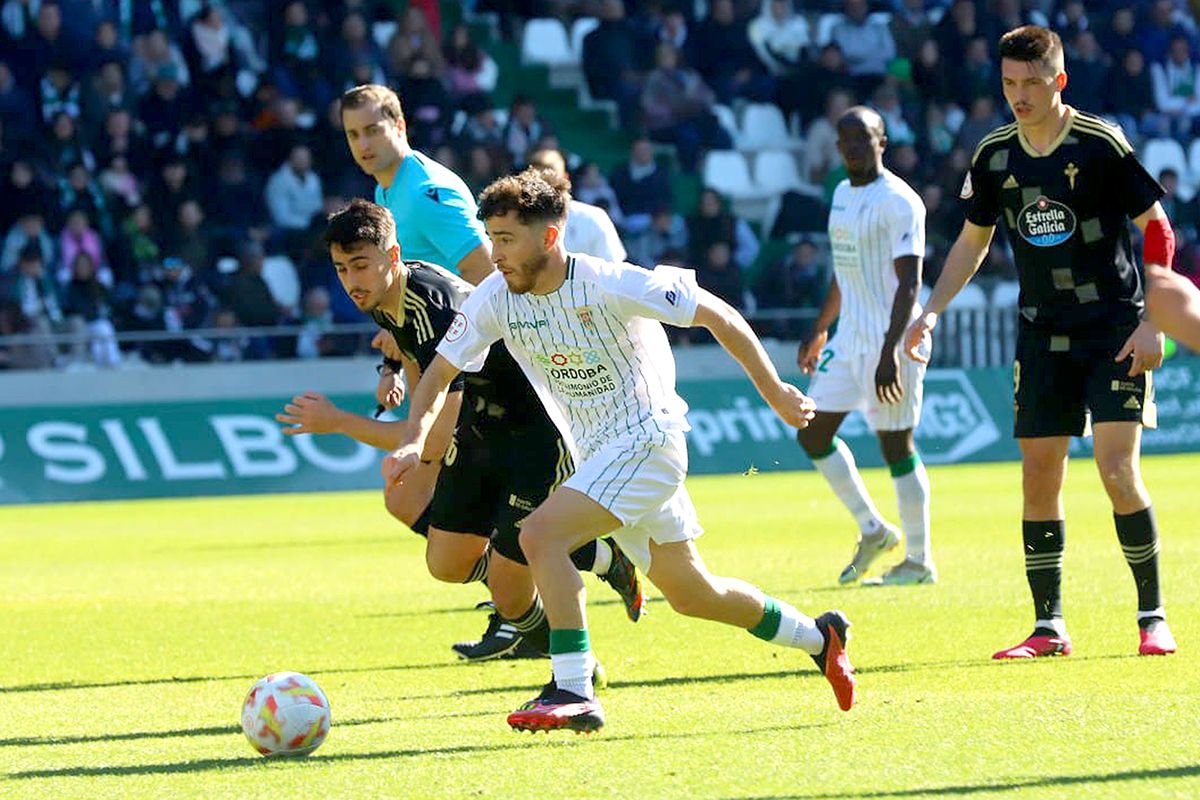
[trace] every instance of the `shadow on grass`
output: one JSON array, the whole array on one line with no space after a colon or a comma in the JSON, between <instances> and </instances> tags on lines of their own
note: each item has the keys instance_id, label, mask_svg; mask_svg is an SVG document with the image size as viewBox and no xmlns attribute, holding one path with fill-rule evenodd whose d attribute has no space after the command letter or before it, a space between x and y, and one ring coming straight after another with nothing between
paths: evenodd
<instances>
[{"instance_id":1,"label":"shadow on grass","mask_svg":"<svg viewBox=\"0 0 1200 800\"><path fill-rule=\"evenodd\" d=\"M401 618L466 613L481 610L476 606L458 608L402 611L362 614L356 616L360 618ZM588 599L587 607L599 607L619 605L624 605L620 599L610 599L592 600ZM647 605L664 603L664 599L660 597L648 597L644 599Z\"/></svg>"},{"instance_id":2,"label":"shadow on grass","mask_svg":"<svg viewBox=\"0 0 1200 800\"><path fill-rule=\"evenodd\" d=\"M888 791L874 791L848 792L759 796L739 796L727 800L833 800L837 798L894 798L973 794L1066 786L1079 786L1138 780L1148 780L1182 778L1200 775L1200 764L1154 769L1133 770L1087 775L1063 775L1004 782L967 784Z\"/></svg>"},{"instance_id":3,"label":"shadow on grass","mask_svg":"<svg viewBox=\"0 0 1200 800\"><path fill-rule=\"evenodd\" d=\"M173 548L161 548L153 551L158 554L197 552L244 551L273 550L307 548L334 548L355 547L367 545L394 545L400 543L400 539L396 537L361 537L357 538L277 541L199 545Z\"/></svg>"},{"instance_id":4,"label":"shadow on grass","mask_svg":"<svg viewBox=\"0 0 1200 800\"><path fill-rule=\"evenodd\" d=\"M363 753L336 753L314 756L309 759L266 759L254 756L206 759L183 762L115 766L71 767L13 772L5 776L12 780L69 777L152 775L183 773L194 773L235 768L270 768L282 762L290 765L320 765L335 762L352 762L467 754L486 754L524 750L542 743L537 738L509 744L449 746L445 747L401 749ZM661 740L691 739L787 732L824 727L830 723L819 723L716 731L608 736L600 735L581 739L573 737L555 742L550 746L574 747Z\"/></svg>"},{"instance_id":5,"label":"shadow on grass","mask_svg":"<svg viewBox=\"0 0 1200 800\"><path fill-rule=\"evenodd\" d=\"M69 744L126 741L130 740L227 735L241 733L240 726L227 725L182 729L68 736L23 737L0 739L0 747L13 746L64 745ZM378 717L374 718L350 719L343 720L335 718L335 726L340 727L368 725L396 721L405 718L397 717Z\"/></svg>"}]
</instances>

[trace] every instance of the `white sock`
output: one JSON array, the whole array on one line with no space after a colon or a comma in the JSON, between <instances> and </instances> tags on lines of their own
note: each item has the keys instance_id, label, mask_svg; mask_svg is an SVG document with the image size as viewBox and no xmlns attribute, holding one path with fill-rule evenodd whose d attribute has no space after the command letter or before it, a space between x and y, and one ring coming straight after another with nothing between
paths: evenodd
<instances>
[{"instance_id":1,"label":"white sock","mask_svg":"<svg viewBox=\"0 0 1200 800\"><path fill-rule=\"evenodd\" d=\"M589 699L594 699L594 692L592 684L592 677L595 661L590 651L551 654L553 676L558 689L564 690Z\"/></svg>"},{"instance_id":2,"label":"white sock","mask_svg":"<svg viewBox=\"0 0 1200 800\"><path fill-rule=\"evenodd\" d=\"M893 477L897 497L901 526L906 538L906 554L908 559L921 564L928 564L931 560L929 550L930 514L930 486L928 476L924 466L919 457L914 455L915 468L905 474Z\"/></svg>"},{"instance_id":3,"label":"white sock","mask_svg":"<svg viewBox=\"0 0 1200 800\"><path fill-rule=\"evenodd\" d=\"M816 469L824 476L836 495L853 515L862 533L872 533L880 529L885 523L872 501L857 469L853 455L847 445L841 439L834 437L834 451L825 457L811 459Z\"/></svg>"},{"instance_id":4,"label":"white sock","mask_svg":"<svg viewBox=\"0 0 1200 800\"><path fill-rule=\"evenodd\" d=\"M781 613L779 628L771 642L787 647L802 649L812 655L819 654L825 643L824 637L813 619L805 615L789 604L782 601L776 600Z\"/></svg>"},{"instance_id":5,"label":"white sock","mask_svg":"<svg viewBox=\"0 0 1200 800\"><path fill-rule=\"evenodd\" d=\"M1053 619L1039 619L1035 621L1035 627L1049 629L1055 631L1056 635L1060 637L1066 636L1066 630L1065 621L1061 618Z\"/></svg>"},{"instance_id":6,"label":"white sock","mask_svg":"<svg viewBox=\"0 0 1200 800\"><path fill-rule=\"evenodd\" d=\"M1160 606L1155 609L1146 611L1137 611L1137 619L1139 622L1144 619L1152 617L1157 617L1165 620L1166 616L1164 607Z\"/></svg>"},{"instance_id":7,"label":"white sock","mask_svg":"<svg viewBox=\"0 0 1200 800\"><path fill-rule=\"evenodd\" d=\"M605 575L611 567L613 555L613 552L610 545L604 539L596 539L595 542L596 547L594 563L590 571L597 575Z\"/></svg>"}]
</instances>

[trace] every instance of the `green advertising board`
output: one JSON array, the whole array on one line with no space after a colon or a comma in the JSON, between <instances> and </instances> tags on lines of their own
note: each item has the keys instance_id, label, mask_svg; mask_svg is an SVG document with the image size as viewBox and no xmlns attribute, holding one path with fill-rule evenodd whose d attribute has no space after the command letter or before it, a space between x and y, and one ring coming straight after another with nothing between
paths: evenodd
<instances>
[{"instance_id":1,"label":"green advertising board","mask_svg":"<svg viewBox=\"0 0 1200 800\"><path fill-rule=\"evenodd\" d=\"M10 503L379 488L380 452L340 436L284 436L273 418L286 398L225 400L85 406L0 407L0 503ZM775 417L746 380L681 380L679 390L689 404L691 473L700 474L803 469L811 467L795 443L794 432ZM933 370L926 376L924 413L916 437L925 460L931 464L1018 459L1019 454L1012 436L1011 376L1006 369ZM1145 433L1143 451L1149 454L1200 450L1200 359L1176 359L1155 373L1160 428ZM863 465L882 464L874 437L859 415L850 416L841 431ZM369 394L332 397L345 408L366 412L374 406ZM1083 456L1089 451L1089 440L1076 440L1072 451Z\"/></svg>"}]
</instances>

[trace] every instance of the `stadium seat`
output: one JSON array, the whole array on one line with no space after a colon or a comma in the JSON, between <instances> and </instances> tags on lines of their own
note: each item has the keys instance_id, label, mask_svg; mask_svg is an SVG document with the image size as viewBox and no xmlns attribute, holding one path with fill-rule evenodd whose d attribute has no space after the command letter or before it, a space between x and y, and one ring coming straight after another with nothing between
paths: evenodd
<instances>
[{"instance_id":1,"label":"stadium seat","mask_svg":"<svg viewBox=\"0 0 1200 800\"><path fill-rule=\"evenodd\" d=\"M371 31L372 38L379 49L386 52L394 35L398 29L398 23L392 19L385 21L377 21L372 24Z\"/></svg>"},{"instance_id":2,"label":"stadium seat","mask_svg":"<svg viewBox=\"0 0 1200 800\"><path fill-rule=\"evenodd\" d=\"M730 150L713 150L708 153L705 159L703 169L703 182L706 187L710 187L722 194L735 198L764 198L769 194L755 186L751 178L750 170L745 157L741 152Z\"/></svg>"},{"instance_id":3,"label":"stadium seat","mask_svg":"<svg viewBox=\"0 0 1200 800\"><path fill-rule=\"evenodd\" d=\"M1019 283L1015 281L1003 281L995 286L992 293L991 302L992 307L998 309L1003 309L1016 308L1019 296Z\"/></svg>"},{"instance_id":4,"label":"stadium seat","mask_svg":"<svg viewBox=\"0 0 1200 800\"><path fill-rule=\"evenodd\" d=\"M1172 139L1161 138L1148 140L1144 147L1141 160L1148 173L1157 180L1162 170L1169 168L1174 169L1178 174L1181 182L1190 184L1191 174L1183 147L1176 141Z\"/></svg>"},{"instance_id":5,"label":"stadium seat","mask_svg":"<svg viewBox=\"0 0 1200 800\"><path fill-rule=\"evenodd\" d=\"M731 107L723 104L713 104L712 111L722 128L728 133L732 141L736 142L739 138L740 134L735 113Z\"/></svg>"},{"instance_id":6,"label":"stadium seat","mask_svg":"<svg viewBox=\"0 0 1200 800\"><path fill-rule=\"evenodd\" d=\"M770 150L759 153L754 163L753 176L755 185L772 193L781 194L789 190L799 190L803 185L794 155L787 151Z\"/></svg>"},{"instance_id":7,"label":"stadium seat","mask_svg":"<svg viewBox=\"0 0 1200 800\"><path fill-rule=\"evenodd\" d=\"M572 49L565 27L559 20L552 18L535 18L527 21L522 35L521 48L521 61L523 65L542 64L553 67L559 65L578 65L579 61L576 54Z\"/></svg>"},{"instance_id":8,"label":"stadium seat","mask_svg":"<svg viewBox=\"0 0 1200 800\"><path fill-rule=\"evenodd\" d=\"M283 255L270 255L264 258L262 276L269 288L272 296L278 304L287 308L295 309L299 308L301 290L299 278L295 267L291 259Z\"/></svg>"},{"instance_id":9,"label":"stadium seat","mask_svg":"<svg viewBox=\"0 0 1200 800\"><path fill-rule=\"evenodd\" d=\"M575 56L577 63L582 63L582 53L583 41L587 34L599 26L599 19L594 17L580 17L574 21L571 28L570 37L570 41L571 49Z\"/></svg>"},{"instance_id":10,"label":"stadium seat","mask_svg":"<svg viewBox=\"0 0 1200 800\"><path fill-rule=\"evenodd\" d=\"M746 106L742 113L738 137L735 141L738 149L745 151L770 150L789 150L803 148L803 141L799 142L791 137L783 113L777 105L766 103L754 103Z\"/></svg>"}]
</instances>

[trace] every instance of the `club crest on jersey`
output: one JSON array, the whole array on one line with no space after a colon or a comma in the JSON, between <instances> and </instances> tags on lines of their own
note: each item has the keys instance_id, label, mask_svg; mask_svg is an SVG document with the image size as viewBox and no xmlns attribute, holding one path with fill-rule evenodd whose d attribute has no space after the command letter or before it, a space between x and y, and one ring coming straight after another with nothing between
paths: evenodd
<instances>
[{"instance_id":1,"label":"club crest on jersey","mask_svg":"<svg viewBox=\"0 0 1200 800\"><path fill-rule=\"evenodd\" d=\"M588 306L577 308L576 313L580 323L583 328L591 333L595 333L596 329L592 314L592 309Z\"/></svg>"},{"instance_id":2,"label":"club crest on jersey","mask_svg":"<svg viewBox=\"0 0 1200 800\"><path fill-rule=\"evenodd\" d=\"M1017 227L1021 237L1031 244L1038 247L1052 247L1066 242L1073 234L1076 228L1076 218L1070 207L1044 196L1040 196L1020 211L1017 221Z\"/></svg>"}]
</instances>

